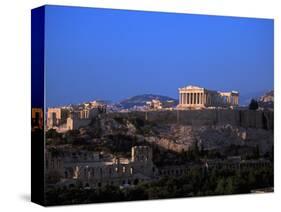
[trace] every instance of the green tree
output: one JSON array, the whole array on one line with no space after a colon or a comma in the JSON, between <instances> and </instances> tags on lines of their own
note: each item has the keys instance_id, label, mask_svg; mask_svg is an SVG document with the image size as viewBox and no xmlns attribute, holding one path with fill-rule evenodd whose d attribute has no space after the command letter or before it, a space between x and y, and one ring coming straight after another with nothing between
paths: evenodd
<instances>
[{"instance_id":1,"label":"green tree","mask_svg":"<svg viewBox=\"0 0 281 212\"><path fill-rule=\"evenodd\" d=\"M252 110L257 110L259 107L258 102L254 99L252 99L249 105L249 109Z\"/></svg>"},{"instance_id":2,"label":"green tree","mask_svg":"<svg viewBox=\"0 0 281 212\"><path fill-rule=\"evenodd\" d=\"M225 189L224 188L225 182L224 178L220 178L222 179L219 179L215 190L215 194L224 194Z\"/></svg>"},{"instance_id":3,"label":"green tree","mask_svg":"<svg viewBox=\"0 0 281 212\"><path fill-rule=\"evenodd\" d=\"M224 194L233 194L235 191L233 181L231 177L227 178L225 186Z\"/></svg>"}]
</instances>

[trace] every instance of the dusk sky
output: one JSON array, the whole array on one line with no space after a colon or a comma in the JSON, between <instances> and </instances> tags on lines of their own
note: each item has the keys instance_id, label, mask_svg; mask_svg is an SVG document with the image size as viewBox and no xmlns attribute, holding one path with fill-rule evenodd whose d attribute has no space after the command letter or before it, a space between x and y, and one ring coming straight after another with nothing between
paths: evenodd
<instances>
[{"instance_id":1,"label":"dusk sky","mask_svg":"<svg viewBox=\"0 0 281 212\"><path fill-rule=\"evenodd\" d=\"M72 7L46 6L45 38L46 96L47 106L53 106L99 99L117 101L139 94L158 94L178 98L178 88L188 85L198 85L209 89L223 91L238 90L241 95L266 90L273 89L273 20L229 17L164 13Z\"/></svg>"}]
</instances>

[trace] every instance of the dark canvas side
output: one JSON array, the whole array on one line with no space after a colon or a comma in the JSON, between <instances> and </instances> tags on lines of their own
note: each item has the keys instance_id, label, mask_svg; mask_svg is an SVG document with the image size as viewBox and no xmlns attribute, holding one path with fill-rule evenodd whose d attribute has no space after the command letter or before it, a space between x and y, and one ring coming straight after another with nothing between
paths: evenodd
<instances>
[{"instance_id":1,"label":"dark canvas side","mask_svg":"<svg viewBox=\"0 0 281 212\"><path fill-rule=\"evenodd\" d=\"M40 7L32 10L31 13L31 108L31 123L32 127L31 138L31 201L45 206L44 190L44 186L45 182L44 177L44 140L44 97L44 44L45 22L45 7Z\"/></svg>"}]
</instances>

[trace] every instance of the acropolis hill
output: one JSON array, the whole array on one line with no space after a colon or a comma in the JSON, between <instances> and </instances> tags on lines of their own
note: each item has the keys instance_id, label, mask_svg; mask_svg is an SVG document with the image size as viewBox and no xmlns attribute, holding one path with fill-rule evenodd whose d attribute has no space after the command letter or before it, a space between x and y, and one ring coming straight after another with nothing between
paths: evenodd
<instances>
[{"instance_id":1,"label":"acropolis hill","mask_svg":"<svg viewBox=\"0 0 281 212\"><path fill-rule=\"evenodd\" d=\"M165 111L148 111L146 112L140 111L124 113L110 113L101 115L96 121L100 124L87 127L86 131L100 126L106 134L120 134L129 135L135 137L140 141L144 140L170 150L178 152L187 151L191 145L197 141L201 142L205 149L220 149L234 145L249 146L254 147L259 146L261 151L265 152L270 150L273 144L273 111L268 111L232 110L187 110ZM135 122L142 123L139 127ZM140 126L141 130L137 130Z\"/></svg>"},{"instance_id":2,"label":"acropolis hill","mask_svg":"<svg viewBox=\"0 0 281 212\"><path fill-rule=\"evenodd\" d=\"M272 129L273 121L273 112L265 111L249 111L245 108L241 108L239 105L239 92L235 91L227 92L222 92L208 89L196 86L188 86L179 88L179 101L177 104L176 100L168 97L158 95L145 95L133 97L131 102L124 103L131 106L128 108L121 107L117 104L106 104L103 102L94 101L65 107L52 108L48 108L47 119L47 128L49 129L54 128L61 132L80 128L88 125L92 119L102 113L110 114L113 116L126 116L127 112L135 112L139 111L141 113L136 113L141 118L148 120L158 121L162 123L176 123L194 125L230 124L235 126L250 127L265 129ZM148 101L145 101L145 97Z\"/></svg>"},{"instance_id":3,"label":"acropolis hill","mask_svg":"<svg viewBox=\"0 0 281 212\"><path fill-rule=\"evenodd\" d=\"M209 110L159 110L137 111L121 112L101 113L92 117L91 119L83 119L83 121L88 120L86 124L74 130L81 132L81 139L88 143L99 144L105 142L111 141L114 136L123 137L126 141L128 139L141 144L145 141L162 147L166 149L178 152L187 151L191 145L197 141L201 142L205 149L218 149L228 147L232 145L245 146L249 146L252 148L259 146L261 151L265 152L270 151L273 144L273 118L274 114L272 110L261 110L219 109L213 109ZM61 119L57 119L59 124ZM63 133L68 131L58 131ZM108 141L108 135L110 138Z\"/></svg>"}]
</instances>

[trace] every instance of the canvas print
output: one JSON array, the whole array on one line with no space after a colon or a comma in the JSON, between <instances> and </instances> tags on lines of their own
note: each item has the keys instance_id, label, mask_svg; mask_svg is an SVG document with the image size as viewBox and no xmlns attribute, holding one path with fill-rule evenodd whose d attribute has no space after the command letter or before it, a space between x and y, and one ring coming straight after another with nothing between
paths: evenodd
<instances>
[{"instance_id":1,"label":"canvas print","mask_svg":"<svg viewBox=\"0 0 281 212\"><path fill-rule=\"evenodd\" d=\"M273 150L274 110L274 54L274 20L267 19L201 15L75 7L47 5L32 10L32 191L32 201L45 205L77 204L174 198L238 194L274 192Z\"/></svg>"}]
</instances>

